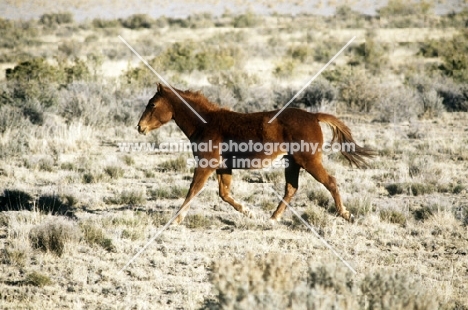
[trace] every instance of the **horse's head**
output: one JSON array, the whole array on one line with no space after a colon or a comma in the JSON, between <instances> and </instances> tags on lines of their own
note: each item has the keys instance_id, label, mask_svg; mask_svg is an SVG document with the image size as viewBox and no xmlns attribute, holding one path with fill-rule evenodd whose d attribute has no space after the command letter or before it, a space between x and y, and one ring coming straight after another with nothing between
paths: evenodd
<instances>
[{"instance_id":1,"label":"horse's head","mask_svg":"<svg viewBox=\"0 0 468 310\"><path fill-rule=\"evenodd\" d=\"M173 116L173 109L168 99L164 94L165 90L161 84L158 84L158 88L156 93L149 101L147 105L145 110L142 115L137 126L138 131L142 134L146 134L152 130L156 129L160 127L171 120Z\"/></svg>"}]
</instances>

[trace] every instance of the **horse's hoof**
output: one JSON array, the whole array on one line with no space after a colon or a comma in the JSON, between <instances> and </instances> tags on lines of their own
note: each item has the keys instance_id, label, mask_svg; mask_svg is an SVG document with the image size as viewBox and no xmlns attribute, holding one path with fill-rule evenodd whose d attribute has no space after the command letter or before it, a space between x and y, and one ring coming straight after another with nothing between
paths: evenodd
<instances>
[{"instance_id":1,"label":"horse's hoof","mask_svg":"<svg viewBox=\"0 0 468 310\"><path fill-rule=\"evenodd\" d=\"M274 218L270 218L268 221L270 225L274 226L274 225L278 224L278 220Z\"/></svg>"},{"instance_id":2,"label":"horse's hoof","mask_svg":"<svg viewBox=\"0 0 468 310\"><path fill-rule=\"evenodd\" d=\"M350 214L348 222L349 220L350 223L354 223L355 222L355 218L353 214Z\"/></svg>"}]
</instances>

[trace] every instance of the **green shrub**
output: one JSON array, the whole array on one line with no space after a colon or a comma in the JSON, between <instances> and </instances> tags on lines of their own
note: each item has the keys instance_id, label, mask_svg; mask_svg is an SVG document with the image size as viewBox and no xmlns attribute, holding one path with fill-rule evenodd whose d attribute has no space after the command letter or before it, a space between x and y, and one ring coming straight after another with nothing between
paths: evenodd
<instances>
[{"instance_id":1,"label":"green shrub","mask_svg":"<svg viewBox=\"0 0 468 310\"><path fill-rule=\"evenodd\" d=\"M419 221L424 221L428 219L434 215L435 211L437 211L438 207L437 205L424 205L414 210L412 210L412 213L415 219Z\"/></svg>"},{"instance_id":2,"label":"green shrub","mask_svg":"<svg viewBox=\"0 0 468 310\"><path fill-rule=\"evenodd\" d=\"M120 20L120 24L121 23L123 27L133 29L147 28L151 28L154 21L151 17L146 14L133 14L127 18L123 19Z\"/></svg>"},{"instance_id":3,"label":"green shrub","mask_svg":"<svg viewBox=\"0 0 468 310\"><path fill-rule=\"evenodd\" d=\"M346 207L350 213L356 216L357 217L361 216L365 216L370 213L374 211L374 208L373 208L371 199L368 197L358 197L360 198L355 198L350 200L346 203Z\"/></svg>"},{"instance_id":4,"label":"green shrub","mask_svg":"<svg viewBox=\"0 0 468 310\"><path fill-rule=\"evenodd\" d=\"M420 183L412 183L410 186L411 193L415 196L423 195L428 194L434 193L436 189L434 185L430 184Z\"/></svg>"},{"instance_id":5,"label":"green shrub","mask_svg":"<svg viewBox=\"0 0 468 310\"><path fill-rule=\"evenodd\" d=\"M208 228L214 224L215 222L213 218L213 217L200 214L188 214L184 220L184 224L185 224L187 228L193 229L202 228Z\"/></svg>"},{"instance_id":6,"label":"green shrub","mask_svg":"<svg viewBox=\"0 0 468 310\"><path fill-rule=\"evenodd\" d=\"M255 27L260 24L261 20L260 18L251 12L247 12L247 13L239 15L233 18L233 24L234 28L251 28Z\"/></svg>"},{"instance_id":7,"label":"green shrub","mask_svg":"<svg viewBox=\"0 0 468 310\"><path fill-rule=\"evenodd\" d=\"M113 19L110 20L106 19L96 18L92 20L92 26L96 28L116 28L121 26L121 25L120 21Z\"/></svg>"},{"instance_id":8,"label":"green shrub","mask_svg":"<svg viewBox=\"0 0 468 310\"><path fill-rule=\"evenodd\" d=\"M310 48L306 45L299 45L301 46L297 46L289 48L287 52L288 56L289 56L293 59L303 63L304 62L306 61L308 57L311 53Z\"/></svg>"},{"instance_id":9,"label":"green shrub","mask_svg":"<svg viewBox=\"0 0 468 310\"><path fill-rule=\"evenodd\" d=\"M321 236L325 235L325 229L328 225L328 216L326 212L322 209L317 209L312 207L308 207L301 216L301 218L311 225ZM292 228L298 229L300 228L305 229L309 229L304 226L303 222L299 220L295 215L293 221Z\"/></svg>"},{"instance_id":10,"label":"green shrub","mask_svg":"<svg viewBox=\"0 0 468 310\"><path fill-rule=\"evenodd\" d=\"M104 170L105 173L112 179L118 179L124 176L124 169L118 166L107 166Z\"/></svg>"},{"instance_id":11,"label":"green shrub","mask_svg":"<svg viewBox=\"0 0 468 310\"><path fill-rule=\"evenodd\" d=\"M81 223L81 229L84 235L84 239L88 244L93 245L98 245L108 251L114 251L115 249L112 239L106 237L103 230L94 223Z\"/></svg>"},{"instance_id":12,"label":"green shrub","mask_svg":"<svg viewBox=\"0 0 468 310\"><path fill-rule=\"evenodd\" d=\"M51 278L46 275L40 273L36 271L33 272L28 274L25 279L24 282L26 285L30 285L39 287L43 287L47 285L51 285L52 283Z\"/></svg>"},{"instance_id":13,"label":"green shrub","mask_svg":"<svg viewBox=\"0 0 468 310\"><path fill-rule=\"evenodd\" d=\"M146 196L145 192L141 191L130 190L126 190L119 194L116 194L114 198L110 199L109 198L109 202L116 204L123 205L130 205L132 206L144 204L146 201Z\"/></svg>"},{"instance_id":14,"label":"green shrub","mask_svg":"<svg viewBox=\"0 0 468 310\"><path fill-rule=\"evenodd\" d=\"M290 77L294 72L296 68L297 64L295 60L290 59L286 59L276 63L275 67L273 70L273 74L275 77L282 78Z\"/></svg>"},{"instance_id":15,"label":"green shrub","mask_svg":"<svg viewBox=\"0 0 468 310\"><path fill-rule=\"evenodd\" d=\"M160 56L152 60L151 64L162 67L166 70L174 70L180 72L198 70L202 71L203 70L226 70L231 68L239 61L242 56L242 50L235 46L221 44L217 46L211 45L198 44L194 42L178 42L173 44Z\"/></svg>"},{"instance_id":16,"label":"green shrub","mask_svg":"<svg viewBox=\"0 0 468 310\"><path fill-rule=\"evenodd\" d=\"M179 156L178 158L174 159L170 159L166 161L165 161L159 165L161 169L167 170L171 171L182 172L187 170L187 164L185 156Z\"/></svg>"},{"instance_id":17,"label":"green shrub","mask_svg":"<svg viewBox=\"0 0 468 310\"><path fill-rule=\"evenodd\" d=\"M404 225L406 224L406 216L402 213L396 210L395 210L383 209L385 210L381 210L379 215L381 220L384 221L395 224Z\"/></svg>"},{"instance_id":18,"label":"green shrub","mask_svg":"<svg viewBox=\"0 0 468 310\"><path fill-rule=\"evenodd\" d=\"M366 70L374 74L380 73L383 65L388 63L388 55L387 57L388 48L386 45L377 41L375 33L371 31L367 31L365 37L365 42L351 48L355 56L348 63L353 66L361 65L365 66Z\"/></svg>"},{"instance_id":19,"label":"green shrub","mask_svg":"<svg viewBox=\"0 0 468 310\"><path fill-rule=\"evenodd\" d=\"M40 17L39 22L45 26L50 27L56 26L59 25L72 23L74 22L72 13L66 12L62 12L64 13L56 13L44 14Z\"/></svg>"},{"instance_id":20,"label":"green shrub","mask_svg":"<svg viewBox=\"0 0 468 310\"><path fill-rule=\"evenodd\" d=\"M159 199L174 199L183 198L187 195L188 189L188 188L180 186L173 185L173 186L163 188L159 188L151 190L150 190L149 194L151 198L156 200Z\"/></svg>"},{"instance_id":21,"label":"green shrub","mask_svg":"<svg viewBox=\"0 0 468 310\"><path fill-rule=\"evenodd\" d=\"M402 193L406 192L406 187L404 184L400 183L393 183L385 186L385 188L388 192L390 196L396 195L399 194L404 194Z\"/></svg>"}]
</instances>

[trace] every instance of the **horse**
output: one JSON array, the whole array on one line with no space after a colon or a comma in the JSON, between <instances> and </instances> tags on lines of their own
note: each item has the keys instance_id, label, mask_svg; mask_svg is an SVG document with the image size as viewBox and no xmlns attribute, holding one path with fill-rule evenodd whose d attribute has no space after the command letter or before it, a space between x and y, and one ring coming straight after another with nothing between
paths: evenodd
<instances>
[{"instance_id":1,"label":"horse","mask_svg":"<svg viewBox=\"0 0 468 310\"><path fill-rule=\"evenodd\" d=\"M201 190L211 174L216 170L220 198L245 215L252 216L251 210L233 199L230 193L233 169L253 169L262 168L282 157L286 182L284 196L270 218L273 223L279 221L286 207L299 188L299 173L301 168L305 170L326 187L333 197L337 212L341 217L350 222L354 222L354 217L342 203L335 177L328 174L322 164L322 148L324 144L322 131L319 122L329 125L333 133L332 142L353 147L341 148L341 154L353 165L359 168L367 167L366 159L376 154L371 148L359 146L354 140L348 127L335 116L323 113L312 113L296 108L286 108L277 116L278 110L252 113L241 113L229 110L209 101L202 93L188 90L184 91L158 83L155 95L150 99L137 125L138 132L144 135L173 120L189 139L196 162L192 181L186 197L173 223L180 224L188 212L190 200ZM235 165L242 159L242 165ZM254 161L256 165L247 165ZM304 148L297 149L297 144ZM308 144L311 149L304 149Z\"/></svg>"}]
</instances>

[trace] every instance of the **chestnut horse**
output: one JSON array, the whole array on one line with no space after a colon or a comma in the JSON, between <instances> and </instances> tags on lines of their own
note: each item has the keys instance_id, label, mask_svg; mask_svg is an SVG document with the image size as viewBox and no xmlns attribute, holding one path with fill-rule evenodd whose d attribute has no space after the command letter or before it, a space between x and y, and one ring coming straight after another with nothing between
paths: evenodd
<instances>
[{"instance_id":1,"label":"chestnut horse","mask_svg":"<svg viewBox=\"0 0 468 310\"><path fill-rule=\"evenodd\" d=\"M190 201L202 188L211 174L216 170L219 187L219 196L238 211L246 215L251 215L250 210L234 200L230 194L232 170L239 167L235 165L237 158L268 163L279 157L283 157L286 163L285 168L286 187L284 197L270 218L273 222L279 220L287 205L298 189L299 172L302 167L329 190L334 200L338 214L348 221L353 221L354 217L342 203L335 178L327 173L322 164L322 156L323 136L319 122L328 124L333 132L332 142L354 146L353 150L341 150L342 155L351 163L359 167L366 166L365 157L370 157L375 153L370 149L358 146L355 142L348 127L333 115L321 113L312 113L296 108L287 108L270 123L268 122L276 115L277 111L250 113L239 113L224 109L211 102L199 92L183 91L158 84L157 92L149 101L136 127L142 135L160 127L173 119L190 141L194 157L200 162L211 163L207 165L196 165L190 188L175 220L178 225L183 220L188 211ZM250 149L245 152L226 150L222 152L215 146L231 143L258 143L276 145L301 141L302 145L317 145L317 151L305 150L293 151L287 148L275 148L268 152ZM211 148L193 148L193 145L210 142ZM252 169L252 166L244 165L242 169ZM177 91L178 97L172 90Z\"/></svg>"}]
</instances>

